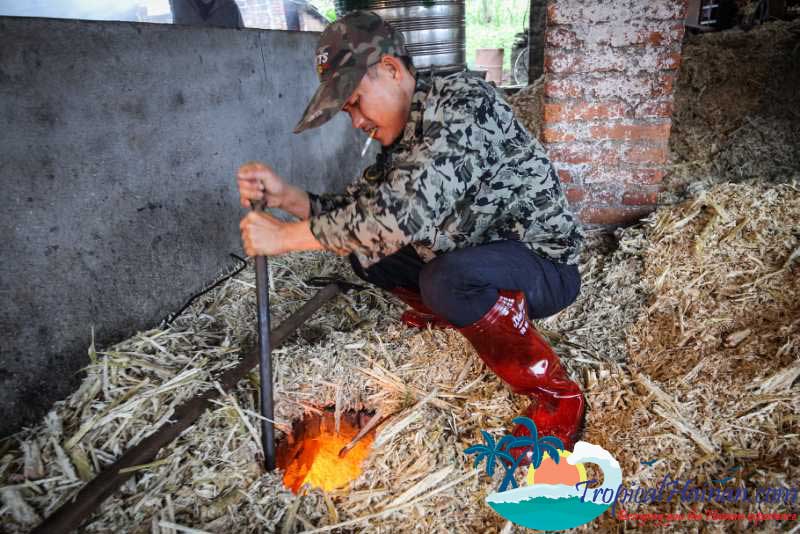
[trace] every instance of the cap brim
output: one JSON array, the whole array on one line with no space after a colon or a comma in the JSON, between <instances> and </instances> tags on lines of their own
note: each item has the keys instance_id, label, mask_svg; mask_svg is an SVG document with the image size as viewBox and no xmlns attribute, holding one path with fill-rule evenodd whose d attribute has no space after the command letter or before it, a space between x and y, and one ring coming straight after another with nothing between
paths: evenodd
<instances>
[{"instance_id":1,"label":"cap brim","mask_svg":"<svg viewBox=\"0 0 800 534\"><path fill-rule=\"evenodd\" d=\"M307 129L318 127L330 120L335 114L339 112L357 87L367 69L351 69L342 72L338 72L330 79L321 83L308 105L302 117L293 130L296 135Z\"/></svg>"}]
</instances>

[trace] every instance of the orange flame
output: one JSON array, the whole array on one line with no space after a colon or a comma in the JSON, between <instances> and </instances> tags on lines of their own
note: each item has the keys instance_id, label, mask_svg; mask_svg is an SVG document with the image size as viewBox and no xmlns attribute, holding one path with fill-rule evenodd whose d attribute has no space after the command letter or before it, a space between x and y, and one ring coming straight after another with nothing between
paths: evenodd
<instances>
[{"instance_id":1,"label":"orange flame","mask_svg":"<svg viewBox=\"0 0 800 534\"><path fill-rule=\"evenodd\" d=\"M362 462L369 455L374 437L373 433L369 433L340 459L339 452L358 433L357 416L342 416L339 434L335 432L334 415L327 411L321 417L315 416L316 420L305 419L301 425L295 425L293 444L279 444L278 453L278 467L285 469L284 484L296 494L306 484L329 491L343 487L360 475Z\"/></svg>"}]
</instances>

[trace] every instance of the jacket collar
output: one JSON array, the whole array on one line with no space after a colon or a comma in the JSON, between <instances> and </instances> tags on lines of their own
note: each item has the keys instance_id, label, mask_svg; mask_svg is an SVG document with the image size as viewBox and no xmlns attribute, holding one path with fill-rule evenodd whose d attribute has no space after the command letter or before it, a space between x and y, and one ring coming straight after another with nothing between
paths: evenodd
<instances>
[{"instance_id":1,"label":"jacket collar","mask_svg":"<svg viewBox=\"0 0 800 534\"><path fill-rule=\"evenodd\" d=\"M396 141L387 147L384 147L383 152L389 154L393 153L401 148L407 148L414 144L415 140L422 137L424 105L431 88L431 84L417 73L415 87L411 102L408 120L404 128L403 133Z\"/></svg>"}]
</instances>

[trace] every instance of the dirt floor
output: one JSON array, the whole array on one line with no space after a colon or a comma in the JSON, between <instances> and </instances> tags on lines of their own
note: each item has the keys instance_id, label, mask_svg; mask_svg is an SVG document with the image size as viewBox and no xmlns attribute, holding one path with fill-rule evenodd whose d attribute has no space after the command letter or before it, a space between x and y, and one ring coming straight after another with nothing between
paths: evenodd
<instances>
[{"instance_id":1,"label":"dirt floor","mask_svg":"<svg viewBox=\"0 0 800 534\"><path fill-rule=\"evenodd\" d=\"M654 487L665 476L693 482L696 487L798 488L800 439L800 209L798 116L790 96L798 94L798 24L777 23L747 32L688 37L678 90L670 180L674 200L638 224L611 235L590 231L581 261L583 285L579 300L560 314L537 323L586 392L589 409L585 440L603 446L620 461L625 486ZM507 390L456 331L414 331L397 322L403 305L375 288L336 297L280 349L275 350L276 418L279 432L300 416L325 408L380 410L390 416L379 429L363 474L349 487L327 493L312 489L297 497L282 486L279 473L265 474L259 466L257 376L255 372L149 464L138 467L122 489L106 500L82 532L245 532L524 532L496 515L483 501L500 484L500 472L491 481L462 451L481 440L481 429L497 437L510 430L510 418L527 404ZM0 442L1 530L24 533L68 499L90 478L171 416L176 404L216 384L214 378L253 346L255 336L253 272L249 269L208 293L168 326L157 327L111 347L88 347L91 361L79 391L58 404L41 423ZM310 276L352 276L343 261L325 254L300 254L272 260L272 309L276 325L316 291L305 282ZM658 525L613 519L608 512L576 532L798 532L797 522L706 520ZM667 504L629 505L627 512L797 512L797 506L777 503L689 503L675 500Z\"/></svg>"}]
</instances>

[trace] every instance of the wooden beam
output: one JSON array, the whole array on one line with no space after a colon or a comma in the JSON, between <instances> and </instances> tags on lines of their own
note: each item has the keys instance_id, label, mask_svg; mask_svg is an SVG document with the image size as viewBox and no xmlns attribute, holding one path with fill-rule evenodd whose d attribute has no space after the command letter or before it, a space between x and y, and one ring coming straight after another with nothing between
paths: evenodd
<instances>
[{"instance_id":1,"label":"wooden beam","mask_svg":"<svg viewBox=\"0 0 800 534\"><path fill-rule=\"evenodd\" d=\"M544 73L544 50L546 19L547 0L530 0L529 31L529 37L528 41L529 53L528 83L532 84Z\"/></svg>"}]
</instances>

